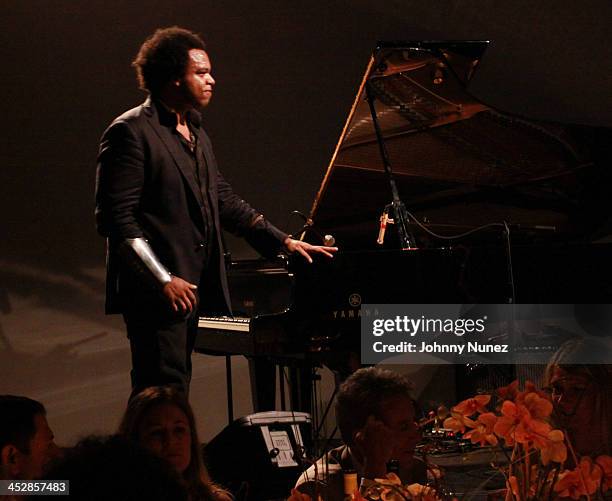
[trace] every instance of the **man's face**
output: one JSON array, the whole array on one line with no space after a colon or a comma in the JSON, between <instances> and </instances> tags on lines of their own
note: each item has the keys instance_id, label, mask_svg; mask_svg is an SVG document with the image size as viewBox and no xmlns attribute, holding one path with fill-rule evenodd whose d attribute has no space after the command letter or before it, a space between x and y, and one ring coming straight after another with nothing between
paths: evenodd
<instances>
[{"instance_id":1,"label":"man's face","mask_svg":"<svg viewBox=\"0 0 612 501\"><path fill-rule=\"evenodd\" d=\"M397 396L383 400L380 406L380 419L393 433L393 449L392 458L399 460L400 466L406 468L410 466L413 460L414 452L416 446L421 438L421 433L415 421L415 410L412 400L406 396Z\"/></svg>"},{"instance_id":2,"label":"man's face","mask_svg":"<svg viewBox=\"0 0 612 501\"><path fill-rule=\"evenodd\" d=\"M59 449L54 442L54 436L44 415L39 414L34 417L35 433L30 442L30 448L29 453L22 453L21 451L15 450L14 458L9 467L9 473L13 475L17 479L37 479L42 477L45 468L49 461L59 455Z\"/></svg>"},{"instance_id":3,"label":"man's face","mask_svg":"<svg viewBox=\"0 0 612 501\"><path fill-rule=\"evenodd\" d=\"M211 64L208 55L204 50L198 49L191 49L189 52L189 61L184 76L179 82L183 98L189 107L198 108L207 106L210 101L215 83L211 73Z\"/></svg>"}]
</instances>

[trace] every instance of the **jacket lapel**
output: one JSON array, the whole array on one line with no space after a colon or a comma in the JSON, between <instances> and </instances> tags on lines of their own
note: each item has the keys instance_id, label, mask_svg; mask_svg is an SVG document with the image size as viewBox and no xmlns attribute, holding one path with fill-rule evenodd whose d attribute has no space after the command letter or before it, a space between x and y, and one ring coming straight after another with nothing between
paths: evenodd
<instances>
[{"instance_id":1,"label":"jacket lapel","mask_svg":"<svg viewBox=\"0 0 612 501\"><path fill-rule=\"evenodd\" d=\"M201 205L202 201L202 194L197 181L194 170L190 166L189 162L185 161L186 152L182 151L180 145L173 136L169 127L165 126L160 123L160 118L154 105L148 97L143 106L147 115L149 124L158 136L169 152L172 157L174 162L196 198Z\"/></svg>"}]
</instances>

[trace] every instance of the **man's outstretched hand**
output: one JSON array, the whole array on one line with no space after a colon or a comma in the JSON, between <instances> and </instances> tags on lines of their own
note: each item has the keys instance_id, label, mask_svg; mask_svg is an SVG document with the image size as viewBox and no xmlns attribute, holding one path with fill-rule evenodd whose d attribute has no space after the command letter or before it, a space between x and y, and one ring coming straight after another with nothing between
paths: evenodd
<instances>
[{"instance_id":1,"label":"man's outstretched hand","mask_svg":"<svg viewBox=\"0 0 612 501\"><path fill-rule=\"evenodd\" d=\"M287 237L284 242L284 246L291 254L296 252L302 255L310 263L314 262L311 256L317 254L322 254L329 258L332 258L334 253L338 251L338 247L322 246L315 246L303 241L294 239Z\"/></svg>"},{"instance_id":2,"label":"man's outstretched hand","mask_svg":"<svg viewBox=\"0 0 612 501\"><path fill-rule=\"evenodd\" d=\"M163 295L171 305L174 312L186 314L190 313L196 308L197 300L194 291L197 290L197 286L186 281L176 276L172 276L171 281L165 284L162 290Z\"/></svg>"}]
</instances>

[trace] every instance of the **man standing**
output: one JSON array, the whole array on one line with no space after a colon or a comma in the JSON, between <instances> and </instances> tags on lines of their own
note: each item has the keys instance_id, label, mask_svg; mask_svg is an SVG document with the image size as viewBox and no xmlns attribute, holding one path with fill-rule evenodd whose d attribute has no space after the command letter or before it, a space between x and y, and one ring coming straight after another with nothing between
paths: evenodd
<instances>
[{"instance_id":1,"label":"man standing","mask_svg":"<svg viewBox=\"0 0 612 501\"><path fill-rule=\"evenodd\" d=\"M107 313L123 313L132 352L132 394L153 385L176 384L188 391L191 372L191 358L197 327L198 311L230 313L230 301L224 265L221 232L222 228L243 237L262 254L272 256L283 248L289 252L298 252L311 262L310 254L319 253L331 257L336 248L314 246L293 239L267 222L264 217L233 192L218 170L210 141L201 124L199 109L209 104L215 84L204 42L195 34L178 26L158 30L144 42L134 62L140 85L150 94L146 102L116 118L104 133L100 144L96 183L96 219L98 231L107 238Z\"/></svg>"}]
</instances>

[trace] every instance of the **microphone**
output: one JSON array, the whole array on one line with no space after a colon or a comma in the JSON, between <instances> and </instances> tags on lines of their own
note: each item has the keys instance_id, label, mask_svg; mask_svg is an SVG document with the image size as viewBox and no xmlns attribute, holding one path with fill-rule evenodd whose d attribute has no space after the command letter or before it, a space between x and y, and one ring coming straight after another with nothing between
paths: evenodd
<instances>
[{"instance_id":1,"label":"microphone","mask_svg":"<svg viewBox=\"0 0 612 501\"><path fill-rule=\"evenodd\" d=\"M322 235L318 230L314 224L313 220L307 217L299 211L295 210L294 209L293 213L298 215L306 222L295 235L299 240L299 236L304 234L308 231L313 232L321 241L324 246L333 246L335 243L335 238L333 235L329 234Z\"/></svg>"},{"instance_id":2,"label":"microphone","mask_svg":"<svg viewBox=\"0 0 612 501\"><path fill-rule=\"evenodd\" d=\"M325 246L333 246L335 243L335 238L330 234L326 234L324 237L323 242Z\"/></svg>"}]
</instances>

